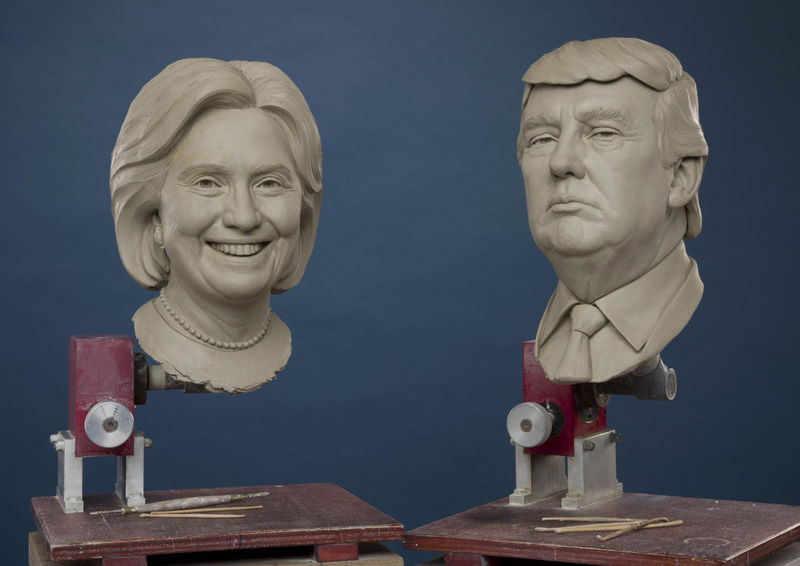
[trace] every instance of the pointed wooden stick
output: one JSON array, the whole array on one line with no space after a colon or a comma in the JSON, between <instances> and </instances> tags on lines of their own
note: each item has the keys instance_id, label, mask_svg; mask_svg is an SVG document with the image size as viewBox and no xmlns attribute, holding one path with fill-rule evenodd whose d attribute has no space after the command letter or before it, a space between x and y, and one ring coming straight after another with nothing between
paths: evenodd
<instances>
[{"instance_id":1,"label":"pointed wooden stick","mask_svg":"<svg viewBox=\"0 0 800 566\"><path fill-rule=\"evenodd\" d=\"M541 532L552 532L558 534L563 534L587 532L620 531L620 524L604 523L593 525L577 525L565 527L558 527L552 528L542 527L538 527L534 530ZM646 529L664 527L678 526L684 523L681 519L674 521L649 524L642 527ZM622 527L627 527L631 523L622 523Z\"/></svg>"},{"instance_id":2,"label":"pointed wooden stick","mask_svg":"<svg viewBox=\"0 0 800 566\"><path fill-rule=\"evenodd\" d=\"M241 518L246 516L243 514L223 514L201 513L185 513L181 514L165 513L154 512L152 513L144 513L139 515L140 517L149 518L195 518L199 519L206 518L216 519L231 518Z\"/></svg>"},{"instance_id":3,"label":"pointed wooden stick","mask_svg":"<svg viewBox=\"0 0 800 566\"><path fill-rule=\"evenodd\" d=\"M604 542L634 531L639 529L649 524L653 524L660 521L656 519L652 519L650 520L640 521L629 525L608 535L597 535L597 539Z\"/></svg>"},{"instance_id":4,"label":"pointed wooden stick","mask_svg":"<svg viewBox=\"0 0 800 566\"><path fill-rule=\"evenodd\" d=\"M534 531L541 532L554 532L558 533L571 532L593 532L597 527L602 527L602 530L611 530L610 527L617 529L623 528L635 523L628 521L623 522L609 523L591 523L566 526L552 527L535 527Z\"/></svg>"},{"instance_id":5,"label":"pointed wooden stick","mask_svg":"<svg viewBox=\"0 0 800 566\"><path fill-rule=\"evenodd\" d=\"M577 516L573 517L567 516L560 516L556 517L543 517L541 521L557 521L592 522L633 522L643 520L643 519L626 518L606 517L582 516Z\"/></svg>"},{"instance_id":6,"label":"pointed wooden stick","mask_svg":"<svg viewBox=\"0 0 800 566\"><path fill-rule=\"evenodd\" d=\"M671 526L677 526L683 524L683 520L669 521L662 521L663 518L657 518L639 522L607 535L602 536L597 534L597 539L604 542L637 530L644 528L651 528Z\"/></svg>"},{"instance_id":7,"label":"pointed wooden stick","mask_svg":"<svg viewBox=\"0 0 800 566\"><path fill-rule=\"evenodd\" d=\"M229 511L238 511L258 509L264 508L262 504L255 506L241 506L219 507L208 507L162 511L154 511L153 514L175 514L198 513L210 511L212 512Z\"/></svg>"}]
</instances>

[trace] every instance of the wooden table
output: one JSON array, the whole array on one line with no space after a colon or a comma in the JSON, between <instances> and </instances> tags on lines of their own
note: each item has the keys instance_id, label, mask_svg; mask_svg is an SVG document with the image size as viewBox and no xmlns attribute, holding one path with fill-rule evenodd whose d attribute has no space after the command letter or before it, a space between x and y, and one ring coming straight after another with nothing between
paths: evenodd
<instances>
[{"instance_id":1,"label":"wooden table","mask_svg":"<svg viewBox=\"0 0 800 566\"><path fill-rule=\"evenodd\" d=\"M403 546L410 549L444 552L447 566L484 566L498 564L505 558L567 563L607 565L719 565L744 566L800 538L800 507L781 505L626 493L618 498L576 511L560 509L560 494L527 506L509 506L506 499L483 505L412 530L406 534ZM647 518L664 517L684 520L682 526L637 531L606 542L597 541L596 533L559 534L533 531L535 526L556 526L553 522L542 523L541 517L570 515Z\"/></svg>"},{"instance_id":2,"label":"wooden table","mask_svg":"<svg viewBox=\"0 0 800 566\"><path fill-rule=\"evenodd\" d=\"M245 500L231 505L264 505L263 509L244 511L245 518L203 519L140 518L138 514L125 515L117 514L89 515L91 511L120 508L120 501L115 495L107 494L84 496L85 513L65 514L55 497L42 497L31 499L32 513L45 548L52 561L104 558L104 564L132 565L147 564L146 556L166 554L286 547L313 546L316 562L358 560L358 543L401 540L404 528L401 524L333 483L285 485L147 492L145 497L148 502L202 495L242 494L268 491L269 495Z\"/></svg>"}]
</instances>

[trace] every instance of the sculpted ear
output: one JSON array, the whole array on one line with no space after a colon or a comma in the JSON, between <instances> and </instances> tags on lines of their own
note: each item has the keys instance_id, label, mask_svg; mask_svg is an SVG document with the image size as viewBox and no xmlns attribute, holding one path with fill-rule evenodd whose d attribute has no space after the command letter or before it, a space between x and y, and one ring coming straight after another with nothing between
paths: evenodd
<instances>
[{"instance_id":1,"label":"sculpted ear","mask_svg":"<svg viewBox=\"0 0 800 566\"><path fill-rule=\"evenodd\" d=\"M158 213L154 213L152 216L153 232L153 239L155 244L157 248L164 248L164 242L162 225Z\"/></svg>"},{"instance_id":2,"label":"sculpted ear","mask_svg":"<svg viewBox=\"0 0 800 566\"><path fill-rule=\"evenodd\" d=\"M700 184L705 161L705 157L684 157L677 162L673 167L674 175L670 188L668 203L670 208L681 208L685 206L694 198L698 191Z\"/></svg>"}]
</instances>

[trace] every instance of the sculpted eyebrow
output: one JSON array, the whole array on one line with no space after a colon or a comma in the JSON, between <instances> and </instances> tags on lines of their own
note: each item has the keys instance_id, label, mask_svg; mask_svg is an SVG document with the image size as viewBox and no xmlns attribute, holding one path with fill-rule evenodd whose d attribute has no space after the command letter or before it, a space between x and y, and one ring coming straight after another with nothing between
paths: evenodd
<instances>
[{"instance_id":1,"label":"sculpted eyebrow","mask_svg":"<svg viewBox=\"0 0 800 566\"><path fill-rule=\"evenodd\" d=\"M291 170L287 167L281 164L273 164L257 168L252 174L252 177L256 177L272 173L276 173L285 177L289 180L293 180L293 176Z\"/></svg>"},{"instance_id":2,"label":"sculpted eyebrow","mask_svg":"<svg viewBox=\"0 0 800 566\"><path fill-rule=\"evenodd\" d=\"M187 167L180 175L180 179L187 182L196 175L201 174L216 174L222 176L227 176L230 172L226 167L216 164L211 163L207 164L198 164ZM294 180L291 170L287 167L281 164L272 164L257 168L250 176L256 177L273 173L279 174L290 180Z\"/></svg>"},{"instance_id":3,"label":"sculpted eyebrow","mask_svg":"<svg viewBox=\"0 0 800 566\"><path fill-rule=\"evenodd\" d=\"M531 129L544 126L554 126L556 121L551 117L547 115L543 114L538 114L532 116L525 120L523 127L523 132L527 132Z\"/></svg>"},{"instance_id":4,"label":"sculpted eyebrow","mask_svg":"<svg viewBox=\"0 0 800 566\"><path fill-rule=\"evenodd\" d=\"M620 108L612 107L601 107L599 106L581 110L578 114L577 118L582 122L599 121L608 121L625 122L625 114Z\"/></svg>"},{"instance_id":5,"label":"sculpted eyebrow","mask_svg":"<svg viewBox=\"0 0 800 566\"><path fill-rule=\"evenodd\" d=\"M228 173L228 169L223 166L216 164L197 164L187 167L180 175L180 179L186 181L190 180L194 176L198 174L214 174L225 175Z\"/></svg>"}]
</instances>

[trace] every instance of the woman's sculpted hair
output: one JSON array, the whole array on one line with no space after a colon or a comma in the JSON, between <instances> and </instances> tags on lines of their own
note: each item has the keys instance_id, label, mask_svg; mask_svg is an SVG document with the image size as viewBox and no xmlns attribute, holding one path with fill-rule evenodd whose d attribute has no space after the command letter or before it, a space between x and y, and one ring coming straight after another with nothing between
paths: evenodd
<instances>
[{"instance_id":1,"label":"woman's sculpted hair","mask_svg":"<svg viewBox=\"0 0 800 566\"><path fill-rule=\"evenodd\" d=\"M157 290L165 285L169 276L169 258L154 237L154 216L158 214L161 192L173 150L200 114L209 109L235 109L258 108L275 119L286 136L301 182L303 195L296 261L291 263L271 292L283 292L300 282L313 247L318 223L322 191L321 142L314 118L301 92L287 75L275 66L262 62L233 61L229 62L212 59L184 59L171 64L147 83L132 102L119 134L112 155L110 174L111 203L119 252L127 272L143 287Z\"/></svg>"}]
</instances>

